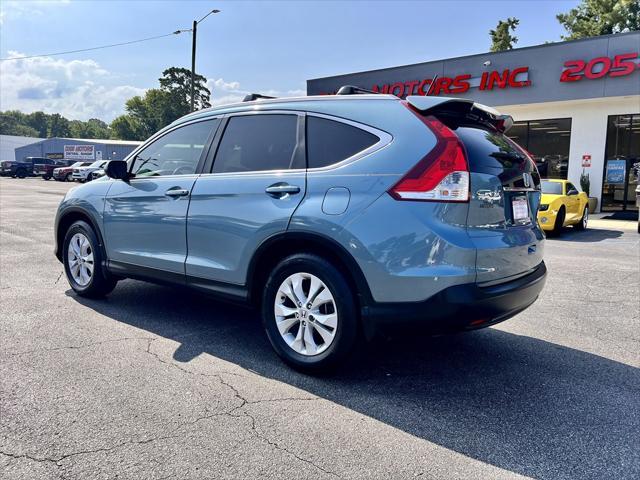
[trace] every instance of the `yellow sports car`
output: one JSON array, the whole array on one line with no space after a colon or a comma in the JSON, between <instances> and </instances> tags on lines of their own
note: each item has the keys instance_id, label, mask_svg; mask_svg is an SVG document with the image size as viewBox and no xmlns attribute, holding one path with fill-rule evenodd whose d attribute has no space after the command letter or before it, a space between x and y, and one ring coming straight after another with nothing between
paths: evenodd
<instances>
[{"instance_id":1,"label":"yellow sports car","mask_svg":"<svg viewBox=\"0 0 640 480\"><path fill-rule=\"evenodd\" d=\"M588 207L588 199L587 194L578 190L573 184L566 180L547 179L541 181L542 193L541 204L537 215L538 221L542 229L546 231L550 231L556 234L560 232L563 226L573 225L577 230L583 230L587 228L588 216L589 212Z\"/></svg>"}]
</instances>

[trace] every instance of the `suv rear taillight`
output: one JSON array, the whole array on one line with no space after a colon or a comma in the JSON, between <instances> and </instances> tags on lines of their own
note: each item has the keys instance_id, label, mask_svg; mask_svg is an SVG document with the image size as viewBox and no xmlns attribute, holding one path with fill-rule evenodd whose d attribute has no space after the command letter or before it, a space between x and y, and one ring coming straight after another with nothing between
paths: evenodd
<instances>
[{"instance_id":1,"label":"suv rear taillight","mask_svg":"<svg viewBox=\"0 0 640 480\"><path fill-rule=\"evenodd\" d=\"M453 131L433 116L423 116L408 103L403 102L405 106L415 114L432 132L436 138L436 146L425 156L389 190L389 195L398 200L464 202L469 201L469 168L466 154L463 144Z\"/></svg>"}]
</instances>

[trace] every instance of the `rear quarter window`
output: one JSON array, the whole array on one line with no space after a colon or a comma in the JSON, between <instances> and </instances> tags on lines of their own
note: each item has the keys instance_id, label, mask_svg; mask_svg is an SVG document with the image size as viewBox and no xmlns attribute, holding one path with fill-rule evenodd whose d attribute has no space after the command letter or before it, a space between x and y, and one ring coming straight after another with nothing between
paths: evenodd
<instances>
[{"instance_id":1,"label":"rear quarter window","mask_svg":"<svg viewBox=\"0 0 640 480\"><path fill-rule=\"evenodd\" d=\"M324 118L312 116L307 116L306 121L307 139L306 143L307 147L308 168L317 168L329 166L340 162L372 146L380 140L378 136L354 126Z\"/></svg>"}]
</instances>

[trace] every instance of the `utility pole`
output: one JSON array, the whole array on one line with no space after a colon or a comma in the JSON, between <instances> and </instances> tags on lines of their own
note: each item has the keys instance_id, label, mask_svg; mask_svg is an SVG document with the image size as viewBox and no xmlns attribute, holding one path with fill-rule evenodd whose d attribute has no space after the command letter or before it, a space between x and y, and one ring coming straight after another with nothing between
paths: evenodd
<instances>
[{"instance_id":1,"label":"utility pole","mask_svg":"<svg viewBox=\"0 0 640 480\"><path fill-rule=\"evenodd\" d=\"M192 28L192 64L191 71L190 100L190 110L192 113L195 109L195 75L196 53L196 45L197 29L197 25L210 15L220 13L220 10L214 9L208 13L198 21L194 20Z\"/></svg>"},{"instance_id":2,"label":"utility pole","mask_svg":"<svg viewBox=\"0 0 640 480\"><path fill-rule=\"evenodd\" d=\"M197 26L198 22L194 19L192 30L192 60L191 75L190 98L190 111L193 112L195 108L194 89L195 91L195 73L196 51L196 44Z\"/></svg>"}]
</instances>

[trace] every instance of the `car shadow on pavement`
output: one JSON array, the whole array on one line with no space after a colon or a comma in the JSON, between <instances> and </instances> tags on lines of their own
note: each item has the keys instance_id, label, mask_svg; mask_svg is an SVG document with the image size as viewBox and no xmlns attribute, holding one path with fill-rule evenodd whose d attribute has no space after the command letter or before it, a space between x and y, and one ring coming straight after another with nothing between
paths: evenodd
<instances>
[{"instance_id":1,"label":"car shadow on pavement","mask_svg":"<svg viewBox=\"0 0 640 480\"><path fill-rule=\"evenodd\" d=\"M590 229L579 231L574 229L564 228L561 233L554 235L547 234L547 239L566 242L572 242L593 243L621 237L625 232L619 230L599 229Z\"/></svg>"},{"instance_id":2,"label":"car shadow on pavement","mask_svg":"<svg viewBox=\"0 0 640 480\"><path fill-rule=\"evenodd\" d=\"M347 366L328 377L313 377L295 372L282 363L271 349L256 313L244 308L217 302L197 294L133 281L123 281L106 300L87 300L68 292L78 302L106 316L179 343L173 360L184 363L204 353L231 362L265 377L289 384L353 410L420 438L509 471L536 478L638 478L639 369L592 354L529 337L489 329L452 336L403 338L371 344Z\"/></svg>"}]
</instances>

